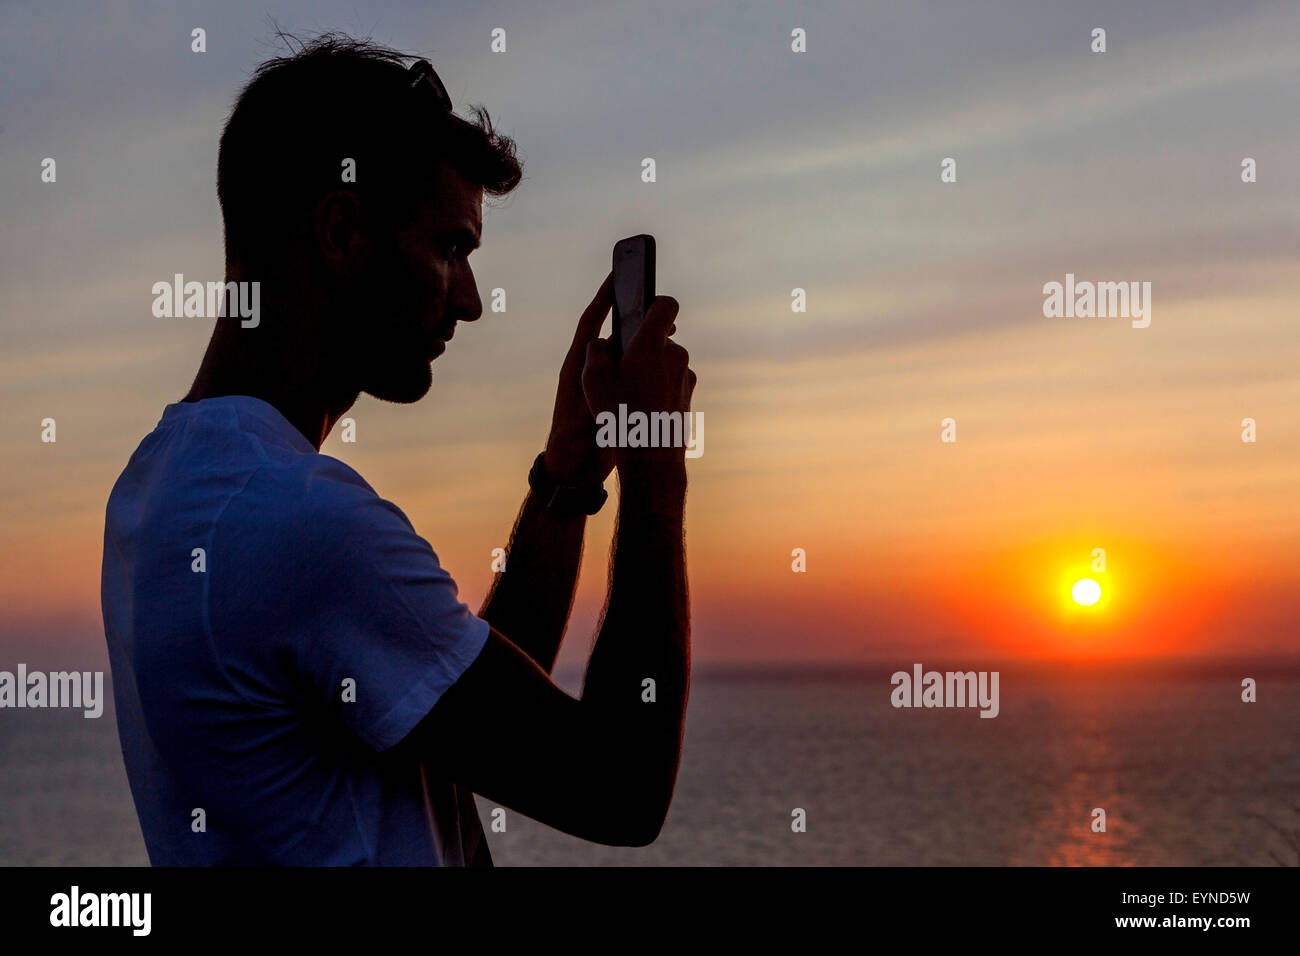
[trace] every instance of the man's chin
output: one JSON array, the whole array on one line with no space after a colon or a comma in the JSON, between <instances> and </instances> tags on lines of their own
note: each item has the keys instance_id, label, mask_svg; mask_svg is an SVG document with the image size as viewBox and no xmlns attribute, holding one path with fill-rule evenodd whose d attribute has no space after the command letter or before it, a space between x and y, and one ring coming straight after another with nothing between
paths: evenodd
<instances>
[{"instance_id":1,"label":"man's chin","mask_svg":"<svg viewBox=\"0 0 1300 956\"><path fill-rule=\"evenodd\" d=\"M403 370L402 373L392 373L363 387L362 391L380 400L403 404L415 403L426 396L432 385L432 365L426 361L418 367Z\"/></svg>"}]
</instances>

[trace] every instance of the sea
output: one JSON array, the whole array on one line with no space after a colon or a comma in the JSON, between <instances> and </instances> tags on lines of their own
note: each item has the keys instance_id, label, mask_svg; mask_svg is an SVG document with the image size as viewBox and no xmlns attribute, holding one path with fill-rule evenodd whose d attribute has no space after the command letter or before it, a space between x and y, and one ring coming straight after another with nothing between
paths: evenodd
<instances>
[{"instance_id":1,"label":"sea","mask_svg":"<svg viewBox=\"0 0 1300 956\"><path fill-rule=\"evenodd\" d=\"M1295 668L1193 667L1175 671L1153 667L1008 666L999 670L999 713L982 719L977 708L901 708L891 705L890 669L881 665L698 667L693 675L682 758L671 812L657 842L641 849L594 845L476 797L496 866L688 865L693 866L1300 866L1300 672ZM100 719L84 719L79 711L0 710L0 865L140 866L149 864L126 780L111 702ZM581 672L557 672L557 683L577 694ZM1256 701L1242 701L1244 678L1256 681Z\"/></svg>"}]
</instances>

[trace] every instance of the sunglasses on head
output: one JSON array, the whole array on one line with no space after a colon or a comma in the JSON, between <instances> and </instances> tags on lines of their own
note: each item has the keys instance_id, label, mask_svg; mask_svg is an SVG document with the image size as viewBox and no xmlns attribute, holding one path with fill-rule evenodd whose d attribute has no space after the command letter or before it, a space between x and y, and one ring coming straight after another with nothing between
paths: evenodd
<instances>
[{"instance_id":1,"label":"sunglasses on head","mask_svg":"<svg viewBox=\"0 0 1300 956\"><path fill-rule=\"evenodd\" d=\"M408 87L412 89L427 89L431 91L439 108L448 113L452 112L452 103L444 85L431 65L426 60L419 60L410 66L408 73Z\"/></svg>"}]
</instances>

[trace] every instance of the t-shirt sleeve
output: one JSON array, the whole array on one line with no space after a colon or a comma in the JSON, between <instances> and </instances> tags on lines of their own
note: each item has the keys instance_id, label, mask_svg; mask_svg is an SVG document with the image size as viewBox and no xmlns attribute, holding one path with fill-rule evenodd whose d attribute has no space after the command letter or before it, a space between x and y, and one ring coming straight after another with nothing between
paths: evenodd
<instances>
[{"instance_id":1,"label":"t-shirt sleeve","mask_svg":"<svg viewBox=\"0 0 1300 956\"><path fill-rule=\"evenodd\" d=\"M315 564L310 573L318 582L320 611L310 632L301 636L292 656L299 676L312 696L340 717L359 738L380 752L402 740L477 657L489 635L489 626L458 599L458 588L431 548L396 505L372 493L351 496L346 504L317 517L311 537L319 542L317 554L303 556Z\"/></svg>"}]
</instances>

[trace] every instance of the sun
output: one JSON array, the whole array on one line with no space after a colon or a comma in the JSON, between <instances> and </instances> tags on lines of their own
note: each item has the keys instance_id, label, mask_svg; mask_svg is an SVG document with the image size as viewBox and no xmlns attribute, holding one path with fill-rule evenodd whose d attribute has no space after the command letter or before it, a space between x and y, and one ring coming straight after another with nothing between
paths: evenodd
<instances>
[{"instance_id":1,"label":"sun","mask_svg":"<svg viewBox=\"0 0 1300 956\"><path fill-rule=\"evenodd\" d=\"M1074 583L1071 592L1073 600L1078 604L1084 606L1093 606L1100 600L1102 593L1100 585L1094 580L1090 578L1082 578Z\"/></svg>"}]
</instances>

